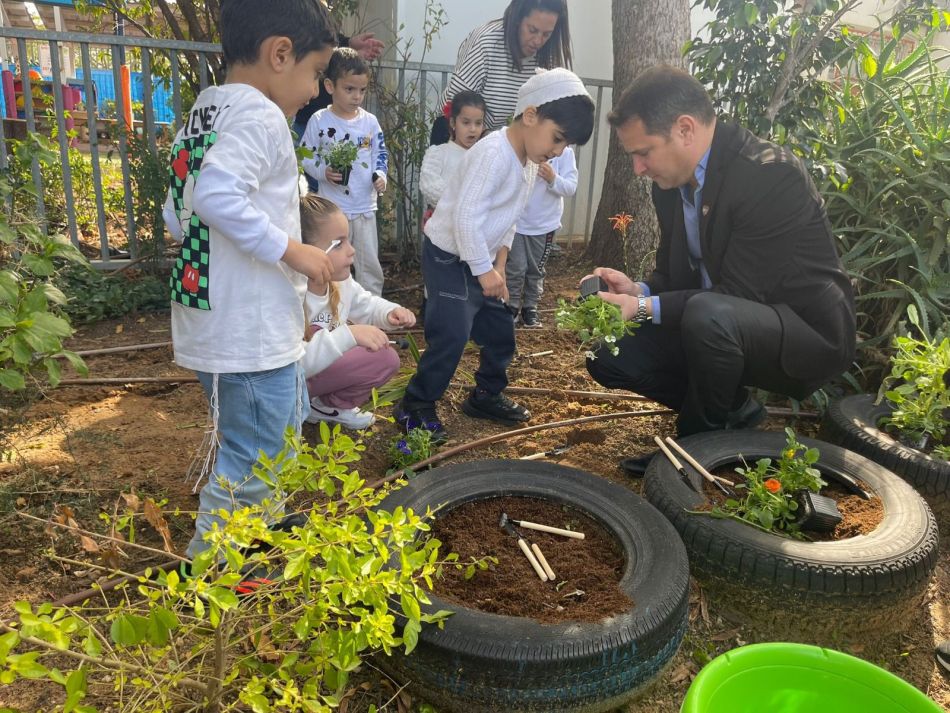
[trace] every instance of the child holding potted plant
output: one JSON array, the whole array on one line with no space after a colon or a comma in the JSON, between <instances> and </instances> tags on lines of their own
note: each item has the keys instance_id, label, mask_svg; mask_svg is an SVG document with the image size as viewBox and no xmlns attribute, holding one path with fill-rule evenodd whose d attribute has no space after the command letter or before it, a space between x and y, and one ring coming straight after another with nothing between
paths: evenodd
<instances>
[{"instance_id":1,"label":"child holding potted plant","mask_svg":"<svg viewBox=\"0 0 950 713\"><path fill-rule=\"evenodd\" d=\"M387 183L388 154L382 130L376 116L362 108L369 82L368 64L351 48L339 48L334 51L323 82L332 99L330 106L315 113L311 118L301 140L301 145L313 151L313 156L302 161L312 189L316 183L316 193L334 202L349 220L349 238L356 252L354 267L355 279L374 295L381 296L384 278L378 255L378 241L376 227L377 196L385 191Z\"/></svg>"}]
</instances>

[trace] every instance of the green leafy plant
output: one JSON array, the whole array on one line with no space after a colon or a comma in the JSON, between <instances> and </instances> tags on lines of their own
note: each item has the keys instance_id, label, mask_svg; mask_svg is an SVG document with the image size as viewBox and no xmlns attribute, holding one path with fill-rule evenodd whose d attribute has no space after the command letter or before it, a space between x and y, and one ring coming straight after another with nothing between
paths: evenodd
<instances>
[{"instance_id":1,"label":"green leafy plant","mask_svg":"<svg viewBox=\"0 0 950 713\"><path fill-rule=\"evenodd\" d=\"M322 162L338 173L345 173L356 163L358 156L358 146L344 137L340 140L324 143L317 149L317 154ZM369 165L361 161L361 166L365 168Z\"/></svg>"},{"instance_id":2,"label":"green leafy plant","mask_svg":"<svg viewBox=\"0 0 950 713\"><path fill-rule=\"evenodd\" d=\"M618 340L625 336L633 335L638 323L624 320L619 306L605 301L595 296L571 303L560 298L555 316L557 327L574 333L580 341L579 350L584 352L587 358L595 358L594 350L603 347L608 348L613 357L619 354Z\"/></svg>"},{"instance_id":3,"label":"green leafy plant","mask_svg":"<svg viewBox=\"0 0 950 713\"><path fill-rule=\"evenodd\" d=\"M40 225L35 213L35 189L31 180L20 179L34 160L53 161L53 155L47 140L32 134L25 142L16 142L8 159L8 167L0 176L0 198L4 207L0 213L0 337L0 387L13 391L23 390L29 381L43 373L49 384L55 387L60 382L62 367L59 357L64 357L81 373L86 374L85 364L76 354L63 348L63 341L74 332L63 310L67 299L57 284L59 270L65 262L84 263L79 252L61 236L48 234Z\"/></svg>"},{"instance_id":4,"label":"green leafy plant","mask_svg":"<svg viewBox=\"0 0 950 713\"><path fill-rule=\"evenodd\" d=\"M65 711L95 711L88 699L94 688L97 706L114 711L240 711L328 713L337 708L350 676L367 654L414 650L423 623L441 624L450 612L422 613L432 581L447 563L460 570L467 565L451 555L439 561L439 541L426 535L430 529L421 515L398 507L390 513L376 509L391 487L373 491L352 467L364 446L322 423L318 442L310 447L289 433L284 450L272 460L263 456L254 473L273 487L274 499L259 506L221 512L222 522L205 537L209 548L191 561L188 575L176 571L150 571L116 591L72 608L16 603L16 620L0 623L0 683L9 684L20 678L44 679L66 690ZM267 516L296 496L314 495L319 503L300 511L302 522L287 530L267 527ZM264 576L257 587L236 591L239 581ZM142 547L125 541L123 548Z\"/></svg>"},{"instance_id":5,"label":"green leafy plant","mask_svg":"<svg viewBox=\"0 0 950 713\"><path fill-rule=\"evenodd\" d=\"M893 410L883 421L883 426L913 447L920 449L932 449L935 456L950 460L950 336L930 338L925 334L918 338L909 335L895 337L893 341L894 351L890 361L891 371L882 383L879 396L887 399ZM912 323L919 327L916 310L911 306L908 310ZM945 329L939 331L946 333L950 325L945 325Z\"/></svg>"},{"instance_id":6,"label":"green leafy plant","mask_svg":"<svg viewBox=\"0 0 950 713\"><path fill-rule=\"evenodd\" d=\"M393 468L397 470L408 468L419 462L427 459L431 456L432 448L431 439L432 433L424 428L414 428L403 436L397 436L392 439L389 446L389 455Z\"/></svg>"},{"instance_id":7,"label":"green leafy plant","mask_svg":"<svg viewBox=\"0 0 950 713\"><path fill-rule=\"evenodd\" d=\"M735 469L737 473L744 478L744 482L737 483L734 488L741 497L727 499L723 504L713 507L708 513L714 517L734 519L767 531L781 533L797 538L802 537L796 522L798 506L794 495L803 489L818 493L826 484L814 464L819 460L819 451L814 448L807 448L798 442L794 429L786 428L786 445L776 463L770 458L759 459L753 468L743 461L743 466Z\"/></svg>"},{"instance_id":8,"label":"green leafy plant","mask_svg":"<svg viewBox=\"0 0 950 713\"><path fill-rule=\"evenodd\" d=\"M60 286L68 301L63 308L73 324L81 324L119 317L132 313L161 311L168 309L169 299L167 278L146 274L131 274L127 271L113 275L105 274L87 265L67 265L60 273Z\"/></svg>"}]
</instances>

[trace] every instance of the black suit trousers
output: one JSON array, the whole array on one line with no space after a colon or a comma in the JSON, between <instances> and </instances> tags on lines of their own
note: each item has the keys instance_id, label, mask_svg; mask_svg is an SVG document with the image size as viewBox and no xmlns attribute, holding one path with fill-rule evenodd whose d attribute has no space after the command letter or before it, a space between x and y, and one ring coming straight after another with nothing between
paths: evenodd
<instances>
[{"instance_id":1,"label":"black suit trousers","mask_svg":"<svg viewBox=\"0 0 950 713\"><path fill-rule=\"evenodd\" d=\"M781 366L782 325L775 309L761 303L712 292L705 292L692 296L686 303L680 329L648 323L641 325L634 335L618 341L619 354L613 357L607 349L596 351L596 358L587 362L588 371L597 382L606 387L627 389L662 403L678 412L677 430L680 435L734 427L736 414L749 398L747 387L755 387L799 398L808 394L806 385L785 373Z\"/></svg>"}]
</instances>

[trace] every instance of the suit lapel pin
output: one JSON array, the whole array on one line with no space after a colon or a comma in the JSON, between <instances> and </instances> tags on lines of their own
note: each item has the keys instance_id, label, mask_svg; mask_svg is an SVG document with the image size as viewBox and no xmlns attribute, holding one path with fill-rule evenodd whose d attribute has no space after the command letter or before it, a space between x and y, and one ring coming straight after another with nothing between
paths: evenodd
<instances>
[{"instance_id":1,"label":"suit lapel pin","mask_svg":"<svg viewBox=\"0 0 950 713\"><path fill-rule=\"evenodd\" d=\"M702 214L704 217L708 215L709 209L709 205L703 205L702 208Z\"/></svg>"}]
</instances>

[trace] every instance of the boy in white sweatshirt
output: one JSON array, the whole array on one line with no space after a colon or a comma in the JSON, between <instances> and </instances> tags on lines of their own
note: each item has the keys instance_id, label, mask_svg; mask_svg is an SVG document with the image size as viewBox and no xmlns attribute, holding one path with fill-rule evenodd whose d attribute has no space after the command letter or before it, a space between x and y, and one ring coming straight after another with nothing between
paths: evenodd
<instances>
[{"instance_id":1,"label":"boy in white sweatshirt","mask_svg":"<svg viewBox=\"0 0 950 713\"><path fill-rule=\"evenodd\" d=\"M509 304L515 315L519 309L522 326L529 328L541 328L537 307L542 294L546 263L550 255L555 233L561 226L564 198L574 195L577 188L578 174L573 150L568 146L561 155L539 165L538 177L524 212L516 225L516 230L506 266L506 278L509 295Z\"/></svg>"},{"instance_id":2,"label":"boy in white sweatshirt","mask_svg":"<svg viewBox=\"0 0 950 713\"><path fill-rule=\"evenodd\" d=\"M514 324L506 304L508 294L504 276L508 250L514 236L514 229L537 175L537 165L561 154L569 144L585 144L592 132L594 105L581 80L567 69L540 71L520 88L513 124L483 138L465 153L454 180L446 188L434 213L424 228L423 274L428 296L425 318L426 349L394 415L407 431L420 427L429 430L437 443L448 438L434 406L449 385L469 338L480 346L480 365L475 375L476 387L461 408L467 415L512 425L528 420L531 414L502 393L508 384L507 369L515 350Z\"/></svg>"},{"instance_id":3,"label":"boy in white sweatshirt","mask_svg":"<svg viewBox=\"0 0 950 713\"><path fill-rule=\"evenodd\" d=\"M348 221L340 209L331 201L311 193L300 200L301 231L303 243L324 249L332 265L332 281L328 283L309 283L305 301L309 337L302 363L310 398L310 413L305 421L312 423L323 421L340 424L353 429L365 429L374 422L374 414L358 408L369 400L372 390L388 382L400 367L400 359L383 330L415 325L415 316L407 309L368 292L349 275L356 251L348 240Z\"/></svg>"}]
</instances>

